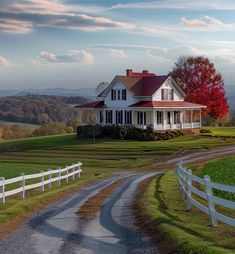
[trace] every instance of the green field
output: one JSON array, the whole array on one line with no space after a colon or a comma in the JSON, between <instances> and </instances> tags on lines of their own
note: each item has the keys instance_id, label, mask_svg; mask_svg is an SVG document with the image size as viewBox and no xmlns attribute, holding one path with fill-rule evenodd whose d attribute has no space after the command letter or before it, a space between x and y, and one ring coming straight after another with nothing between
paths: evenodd
<instances>
[{"instance_id":1,"label":"green field","mask_svg":"<svg viewBox=\"0 0 235 254\"><path fill-rule=\"evenodd\" d=\"M4 121L0 120L0 126L1 124L6 125L12 125L16 124L21 126L21 127L25 129L29 132L32 132L40 126L41 125L31 124L26 123L12 122Z\"/></svg>"},{"instance_id":2,"label":"green field","mask_svg":"<svg viewBox=\"0 0 235 254\"><path fill-rule=\"evenodd\" d=\"M175 153L188 152L199 149L209 149L216 146L222 146L228 144L235 143L234 139L228 139L224 140L210 137L192 136L184 136L165 141L148 142L101 139L97 139L94 145L90 139L82 140L78 140L74 134L63 135L24 139L15 141L2 141L0 144L0 175L7 178L19 175L21 172L28 173L36 172L50 168L62 167L68 164L75 163L79 161L83 163L85 169L90 168L123 170L136 169L150 165L159 162Z\"/></svg>"},{"instance_id":3,"label":"green field","mask_svg":"<svg viewBox=\"0 0 235 254\"><path fill-rule=\"evenodd\" d=\"M235 138L235 127L203 127L203 129L207 129L211 131L213 133L211 133L212 135L225 136L234 136Z\"/></svg>"},{"instance_id":4,"label":"green field","mask_svg":"<svg viewBox=\"0 0 235 254\"><path fill-rule=\"evenodd\" d=\"M225 158L210 162L205 165L202 169L199 174L201 176L205 175L209 175L210 176L212 181L228 185L235 186L235 156L230 156ZM230 193L217 190L214 190L214 194L227 199L234 200L235 200L235 193Z\"/></svg>"},{"instance_id":5,"label":"green field","mask_svg":"<svg viewBox=\"0 0 235 254\"><path fill-rule=\"evenodd\" d=\"M217 146L222 146L230 144L235 144L235 140L230 138L220 138L200 136L183 136L164 141L133 141L102 139L97 139L95 144L89 139L78 140L75 134L62 135L31 138L9 141L0 141L0 176L7 178L11 178L17 176L23 172L26 174L37 172L51 168L53 169L81 161L83 164L82 178L77 181L66 184L65 181L59 189L55 185L52 190L46 190L43 194L38 190L26 192L26 200L20 200L18 195L7 197L6 204L0 206L0 223L6 223L26 214L34 212L36 207L42 203L50 203L55 197L59 198L65 192L77 191L81 184L93 180L105 177L114 172L120 171L137 170L147 170L146 167L158 162L162 162L170 157L192 152L199 149L210 149ZM36 196L33 192L37 192ZM168 202L171 202L169 198Z\"/></svg>"}]
</instances>

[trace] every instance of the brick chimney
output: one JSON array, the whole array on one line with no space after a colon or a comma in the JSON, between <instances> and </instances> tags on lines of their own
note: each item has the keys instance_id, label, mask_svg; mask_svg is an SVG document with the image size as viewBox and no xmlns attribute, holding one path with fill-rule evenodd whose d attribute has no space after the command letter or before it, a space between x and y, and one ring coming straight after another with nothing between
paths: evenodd
<instances>
[{"instance_id":1,"label":"brick chimney","mask_svg":"<svg viewBox=\"0 0 235 254\"><path fill-rule=\"evenodd\" d=\"M133 71L131 70L133 69L127 69L126 72L126 76L131 76Z\"/></svg>"},{"instance_id":2,"label":"brick chimney","mask_svg":"<svg viewBox=\"0 0 235 254\"><path fill-rule=\"evenodd\" d=\"M143 70L142 72L135 72L131 69L127 69L126 71L126 75L127 77L140 78L146 77L157 76L153 73L151 73L147 70Z\"/></svg>"}]
</instances>

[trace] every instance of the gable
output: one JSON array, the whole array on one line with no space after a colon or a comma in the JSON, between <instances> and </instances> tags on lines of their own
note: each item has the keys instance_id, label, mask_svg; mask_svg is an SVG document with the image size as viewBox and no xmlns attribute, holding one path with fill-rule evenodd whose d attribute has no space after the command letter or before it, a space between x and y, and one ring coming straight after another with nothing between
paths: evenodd
<instances>
[{"instance_id":1,"label":"gable","mask_svg":"<svg viewBox=\"0 0 235 254\"><path fill-rule=\"evenodd\" d=\"M153 101L160 101L162 100L161 95L161 90L164 89L173 89L174 93L174 101L180 101L184 100L185 96L186 96L182 89L178 86L176 82L169 76L168 77L158 89L154 94L152 98Z\"/></svg>"},{"instance_id":2,"label":"gable","mask_svg":"<svg viewBox=\"0 0 235 254\"><path fill-rule=\"evenodd\" d=\"M131 104L137 102L137 101L133 96L133 95L120 80L116 79L114 83L110 87L109 91L106 91L106 94L104 98L104 102L107 107L113 107L118 108L127 107ZM125 95L123 99L123 92L126 92L124 93ZM114 95L115 93L115 97Z\"/></svg>"}]
</instances>

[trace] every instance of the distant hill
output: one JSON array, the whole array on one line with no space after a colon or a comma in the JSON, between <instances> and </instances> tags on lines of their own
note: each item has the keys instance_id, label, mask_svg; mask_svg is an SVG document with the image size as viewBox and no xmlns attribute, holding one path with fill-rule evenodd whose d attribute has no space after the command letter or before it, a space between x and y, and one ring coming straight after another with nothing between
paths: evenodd
<instances>
[{"instance_id":1,"label":"distant hill","mask_svg":"<svg viewBox=\"0 0 235 254\"><path fill-rule=\"evenodd\" d=\"M0 120L12 122L16 122L36 124L41 124L46 123L51 121L56 122L66 122L73 119L77 119L79 114L78 110L68 104L82 104L87 103L92 100L81 96L58 96L44 95L26 94L28 95L16 96L0 97Z\"/></svg>"},{"instance_id":2,"label":"distant hill","mask_svg":"<svg viewBox=\"0 0 235 254\"><path fill-rule=\"evenodd\" d=\"M77 96L90 97L94 97L96 96L95 92L95 88L80 88L76 89L62 88L54 88L42 89L38 89L28 88L30 89L16 90L0 90L0 97L13 96L20 96L30 94L48 95L67 96Z\"/></svg>"}]
</instances>

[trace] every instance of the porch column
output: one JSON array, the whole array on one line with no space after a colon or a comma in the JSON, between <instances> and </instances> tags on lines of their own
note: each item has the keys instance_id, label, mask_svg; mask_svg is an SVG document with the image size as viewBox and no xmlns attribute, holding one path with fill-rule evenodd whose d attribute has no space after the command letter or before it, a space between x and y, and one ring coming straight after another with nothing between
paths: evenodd
<instances>
[{"instance_id":1,"label":"porch column","mask_svg":"<svg viewBox=\"0 0 235 254\"><path fill-rule=\"evenodd\" d=\"M174 119L174 112L172 111L170 111L170 129L172 130L173 129Z\"/></svg>"},{"instance_id":2,"label":"porch column","mask_svg":"<svg viewBox=\"0 0 235 254\"><path fill-rule=\"evenodd\" d=\"M167 129L166 128L166 125L165 127L166 123L166 111L163 111L163 130Z\"/></svg>"},{"instance_id":3,"label":"porch column","mask_svg":"<svg viewBox=\"0 0 235 254\"><path fill-rule=\"evenodd\" d=\"M122 110L122 124L125 124L125 110Z\"/></svg>"},{"instance_id":4,"label":"porch column","mask_svg":"<svg viewBox=\"0 0 235 254\"><path fill-rule=\"evenodd\" d=\"M193 125L193 110L191 110L191 128L192 130L194 126Z\"/></svg>"},{"instance_id":5,"label":"porch column","mask_svg":"<svg viewBox=\"0 0 235 254\"><path fill-rule=\"evenodd\" d=\"M152 111L153 116L152 114L153 120L153 128L155 131L156 118L156 112L153 108L153 113Z\"/></svg>"},{"instance_id":6,"label":"porch column","mask_svg":"<svg viewBox=\"0 0 235 254\"><path fill-rule=\"evenodd\" d=\"M103 114L104 124L106 124L106 109L104 109L103 112L104 116Z\"/></svg>"},{"instance_id":7,"label":"porch column","mask_svg":"<svg viewBox=\"0 0 235 254\"><path fill-rule=\"evenodd\" d=\"M113 110L112 108L112 124L116 124L116 110Z\"/></svg>"},{"instance_id":8,"label":"porch column","mask_svg":"<svg viewBox=\"0 0 235 254\"><path fill-rule=\"evenodd\" d=\"M134 125L135 123L135 122L134 119L135 121L134 116L134 112L135 111L131 110L131 124Z\"/></svg>"},{"instance_id":9,"label":"porch column","mask_svg":"<svg viewBox=\"0 0 235 254\"><path fill-rule=\"evenodd\" d=\"M185 128L184 127L184 110L183 110L181 111L180 112L180 117L181 129Z\"/></svg>"}]
</instances>

